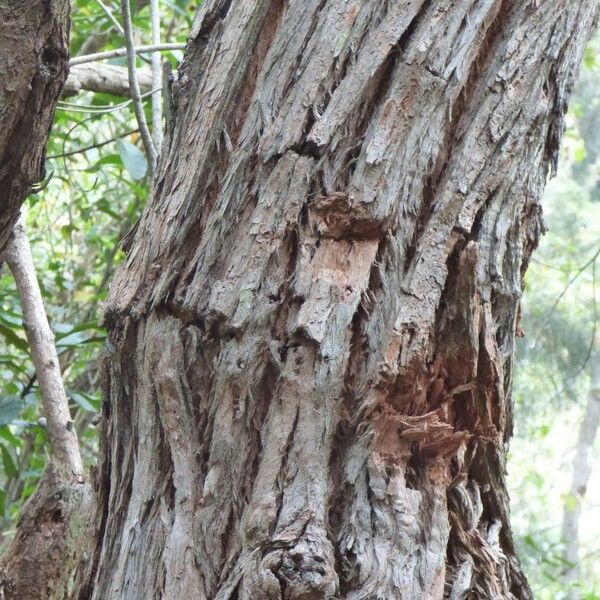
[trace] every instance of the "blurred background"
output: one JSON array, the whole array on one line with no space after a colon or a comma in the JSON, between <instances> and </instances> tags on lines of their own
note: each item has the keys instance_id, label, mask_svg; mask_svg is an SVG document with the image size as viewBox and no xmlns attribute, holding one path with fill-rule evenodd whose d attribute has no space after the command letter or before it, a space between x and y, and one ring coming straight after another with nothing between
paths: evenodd
<instances>
[{"instance_id":1,"label":"blurred background","mask_svg":"<svg viewBox=\"0 0 600 600\"><path fill-rule=\"evenodd\" d=\"M513 393L515 408L515 434L510 447L508 469L514 531L524 565L537 599L579 598L590 600L600 598L600 442L596 435L600 414L600 292L598 284L600 241L600 38L598 34L589 45L568 114L558 175L548 183L543 204L547 231L534 255L526 276L521 325L525 335L518 340Z\"/></svg>"},{"instance_id":2,"label":"blurred background","mask_svg":"<svg viewBox=\"0 0 600 600\"><path fill-rule=\"evenodd\" d=\"M520 326L525 336L519 338L513 390L515 409L515 434L510 447L508 469L515 540L537 599L600 599L600 443L596 435L600 414L600 292L597 288L600 248L600 36L590 43L570 109L558 176L548 184L544 205L548 230L528 269ZM87 463L94 464L97 446L94 416L99 407L98 359L106 341L104 331L97 324L112 273L124 255L117 244L136 222L147 196L146 164L131 104L127 99L103 93L84 92L61 99L48 149L48 173L53 173L47 188L26 201L26 222L46 306L55 335L71 406ZM11 538L19 511L34 488L46 461L46 433L39 421L40 398L23 329L18 298L9 269L1 267L0 280L0 548ZM116 10L110 2L73 1L72 56L123 47ZM169 42L185 42L198 1L162 0L162 40ZM137 0L133 21L141 44L150 41L150 16L146 1ZM175 50L162 55L176 68L183 51ZM123 67L125 58L114 58L107 63ZM137 67L148 68L142 58Z\"/></svg>"}]
</instances>

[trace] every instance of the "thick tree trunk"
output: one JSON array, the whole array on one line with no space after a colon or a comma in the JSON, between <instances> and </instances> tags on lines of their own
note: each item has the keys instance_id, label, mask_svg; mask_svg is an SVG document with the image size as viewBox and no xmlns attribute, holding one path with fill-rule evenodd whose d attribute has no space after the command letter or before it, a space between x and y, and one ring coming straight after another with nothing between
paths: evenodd
<instances>
[{"instance_id":1,"label":"thick tree trunk","mask_svg":"<svg viewBox=\"0 0 600 600\"><path fill-rule=\"evenodd\" d=\"M514 340L524 268L543 228L539 204L548 168L555 165L566 103L597 8L597 0L365 2L361 0L208 0L199 12L174 92L175 121L169 130L149 205L129 242L129 257L113 283L105 317L110 334L96 538L85 573L81 573L78 598L257 599L531 598L511 539L505 478L505 445L511 433L510 395Z\"/></svg>"},{"instance_id":2,"label":"thick tree trunk","mask_svg":"<svg viewBox=\"0 0 600 600\"><path fill-rule=\"evenodd\" d=\"M0 144L0 255L18 218L21 204L29 194L32 184L44 178L44 157L48 135L57 101L68 72L69 0L1 0L0 5Z\"/></svg>"}]
</instances>

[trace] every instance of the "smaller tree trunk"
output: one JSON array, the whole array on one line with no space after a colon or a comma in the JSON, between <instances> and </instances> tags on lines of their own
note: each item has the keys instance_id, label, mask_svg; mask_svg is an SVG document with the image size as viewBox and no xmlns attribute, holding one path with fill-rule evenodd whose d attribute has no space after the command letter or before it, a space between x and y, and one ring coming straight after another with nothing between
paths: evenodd
<instances>
[{"instance_id":1,"label":"smaller tree trunk","mask_svg":"<svg viewBox=\"0 0 600 600\"><path fill-rule=\"evenodd\" d=\"M593 448L600 421L600 358L597 351L592 361L590 388L584 415L580 425L573 468L572 481L565 505L562 528L562 536L564 544L564 558L567 568L564 574L563 580L568 590L568 600L580 600L580 590L577 583L581 578L579 559L579 522L581 515L583 501L593 465Z\"/></svg>"},{"instance_id":2,"label":"smaller tree trunk","mask_svg":"<svg viewBox=\"0 0 600 600\"><path fill-rule=\"evenodd\" d=\"M18 222L4 257L15 279L21 301L25 328L42 396L43 407L52 453L52 457L34 495L26 505L17 526L17 533L10 547L0 561L0 598L15 600L44 600L64 597L72 569L78 557L91 505L91 489L84 479L84 472L77 438L70 415L53 336L46 315L23 223Z\"/></svg>"}]
</instances>

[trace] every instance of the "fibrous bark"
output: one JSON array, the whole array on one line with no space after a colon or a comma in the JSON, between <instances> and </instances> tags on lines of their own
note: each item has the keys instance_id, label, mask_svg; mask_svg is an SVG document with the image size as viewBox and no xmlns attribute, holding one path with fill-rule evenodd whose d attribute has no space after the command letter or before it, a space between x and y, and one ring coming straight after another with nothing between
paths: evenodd
<instances>
[{"instance_id":1,"label":"fibrous bark","mask_svg":"<svg viewBox=\"0 0 600 600\"><path fill-rule=\"evenodd\" d=\"M358 0L212 1L200 8L174 91L175 121L165 140L151 199L127 245L129 256L113 282L105 316L109 336L96 537L87 568L80 576L78 598L249 599L304 599L531 598L511 540L505 479L505 447L511 432L510 392L515 332L525 267L543 229L540 200L548 169L554 169L567 101L597 9L596 0L366 2Z\"/></svg>"},{"instance_id":2,"label":"fibrous bark","mask_svg":"<svg viewBox=\"0 0 600 600\"><path fill-rule=\"evenodd\" d=\"M0 254L4 247L18 218L20 205L30 192L32 185L45 177L44 163L45 148L56 104L68 72L69 0L6 0L0 3L0 72L2 76L0 83Z\"/></svg>"}]
</instances>

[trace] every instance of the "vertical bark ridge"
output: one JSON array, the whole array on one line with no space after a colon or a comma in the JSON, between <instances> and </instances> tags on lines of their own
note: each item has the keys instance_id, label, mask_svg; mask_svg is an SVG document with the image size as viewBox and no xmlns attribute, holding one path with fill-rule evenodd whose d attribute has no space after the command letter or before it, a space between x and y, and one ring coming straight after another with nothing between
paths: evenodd
<instances>
[{"instance_id":1,"label":"vertical bark ridge","mask_svg":"<svg viewBox=\"0 0 600 600\"><path fill-rule=\"evenodd\" d=\"M102 510L111 516L99 530L95 553L102 565L79 598L143 597L241 599L531 598L511 542L504 475L504 444L510 434L510 389L514 337L524 269L543 227L539 202L573 78L598 7L594 1L526 3L460 0L367 3L356 0L287 0L283 2L207 2L199 12L176 89L176 123L150 201L133 238L128 258L113 283L105 316L114 350L106 399Z\"/></svg>"}]
</instances>

